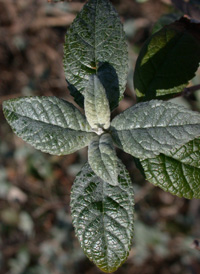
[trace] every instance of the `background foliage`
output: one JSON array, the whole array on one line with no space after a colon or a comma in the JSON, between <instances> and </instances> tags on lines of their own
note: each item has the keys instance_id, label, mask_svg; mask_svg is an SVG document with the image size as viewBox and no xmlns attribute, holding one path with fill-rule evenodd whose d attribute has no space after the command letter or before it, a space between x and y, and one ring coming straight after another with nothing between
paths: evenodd
<instances>
[{"instance_id":1,"label":"background foliage","mask_svg":"<svg viewBox=\"0 0 200 274\"><path fill-rule=\"evenodd\" d=\"M0 250L0 272L12 274L46 273L59 274L95 274L100 272L84 255L75 236L71 221L69 203L69 196L72 183L76 175L86 160L86 149L70 155L64 156L52 156L38 151L26 144L12 133L0 110ZM66 30L85 1L66 1L24 0L12 1L0 0L0 105L6 99L27 95L53 95L72 101L72 97L69 94L65 80L62 63L64 36ZM134 243L128 260L116 273L152 274L157 273L163 274L168 273L200 273L200 252L192 247L193 240L200 238L200 201L195 199L191 201L173 196L147 183L134 166L131 156L119 151L117 151L134 180L136 221ZM124 24L129 43L130 65L129 79L125 97L113 115L115 115L134 103L132 77L137 55L143 43L150 34L154 24L162 14L175 12L168 0L112 0L114 5L118 11ZM196 93L185 98L175 98L176 102L185 105L194 110L200 110L200 94L198 90ZM200 78L198 74L193 81L194 85L200 83Z\"/></svg>"}]
</instances>

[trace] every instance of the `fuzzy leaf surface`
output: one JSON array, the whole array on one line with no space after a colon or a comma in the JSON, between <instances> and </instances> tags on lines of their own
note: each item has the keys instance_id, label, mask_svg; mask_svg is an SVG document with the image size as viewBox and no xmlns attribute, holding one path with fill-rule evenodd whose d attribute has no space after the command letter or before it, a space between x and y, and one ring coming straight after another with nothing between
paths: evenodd
<instances>
[{"instance_id":1,"label":"fuzzy leaf surface","mask_svg":"<svg viewBox=\"0 0 200 274\"><path fill-rule=\"evenodd\" d=\"M97 176L92 170L88 163L84 165L81 171L76 178L72 189L71 202L71 209L74 227L79 240L84 251L87 256L91 260L103 271L109 273L114 272L126 259L129 253L130 248L133 235L133 227L134 217L133 208L134 204L133 195L133 187L129 176L123 164L119 160L118 165L119 176L118 174L118 185L114 186L108 181L104 181Z\"/></svg>"},{"instance_id":2,"label":"fuzzy leaf surface","mask_svg":"<svg viewBox=\"0 0 200 274\"><path fill-rule=\"evenodd\" d=\"M111 136L107 133L105 134L104 134L99 137L98 136L92 140L89 146L88 151L88 160L90 165L92 169L102 180L110 182L111 185L117 185L118 183L118 160Z\"/></svg>"},{"instance_id":3,"label":"fuzzy leaf surface","mask_svg":"<svg viewBox=\"0 0 200 274\"><path fill-rule=\"evenodd\" d=\"M134 84L137 97L143 100L149 100L170 94L180 93L188 85L188 81L194 77L199 66L200 58L200 24L191 23L188 19L183 18L176 22L163 28L150 37L144 45L139 55L136 65L134 76Z\"/></svg>"},{"instance_id":4,"label":"fuzzy leaf surface","mask_svg":"<svg viewBox=\"0 0 200 274\"><path fill-rule=\"evenodd\" d=\"M200 136L200 114L196 112L188 110L186 108L170 102L166 102L159 100L154 100L147 102L139 103L126 110L114 118L111 124L111 128L113 139L118 146L126 152L137 158L150 158L161 153L169 151L175 147L182 145L199 136Z\"/></svg>"},{"instance_id":5,"label":"fuzzy leaf surface","mask_svg":"<svg viewBox=\"0 0 200 274\"><path fill-rule=\"evenodd\" d=\"M69 154L88 145L91 139L95 137L95 133L93 133L91 128L85 118L75 106L63 100L53 97L23 97L21 98L13 99L3 102L3 109L5 117L15 133L25 141L41 151L56 155L60 155Z\"/></svg>"},{"instance_id":6,"label":"fuzzy leaf surface","mask_svg":"<svg viewBox=\"0 0 200 274\"><path fill-rule=\"evenodd\" d=\"M110 126L110 112L109 103L107 98L105 89L96 75L92 76L91 76L88 84L85 91L85 98L84 102L85 108L85 113L87 120L89 123L92 129L96 129L98 132L98 129L108 129Z\"/></svg>"},{"instance_id":7,"label":"fuzzy leaf surface","mask_svg":"<svg viewBox=\"0 0 200 274\"><path fill-rule=\"evenodd\" d=\"M173 149L171 152L164 154L163 153L153 158L142 160L141 162L145 172L146 179L155 185L161 187L162 189L180 197L184 197L189 199L196 198L200 199L200 139L196 139L176 149Z\"/></svg>"},{"instance_id":8,"label":"fuzzy leaf surface","mask_svg":"<svg viewBox=\"0 0 200 274\"><path fill-rule=\"evenodd\" d=\"M125 34L119 17L109 0L89 0L77 16L68 31L66 37L64 49L64 59L63 59L65 75L69 83L75 87L78 91L84 95L84 91L90 76L94 74L98 74L100 78L104 78L101 82L102 82L106 90L111 109L113 109L118 103L124 92L128 73L128 54ZM111 80L105 78L107 73L109 72ZM115 82L117 77L117 83L113 84Z\"/></svg>"}]
</instances>

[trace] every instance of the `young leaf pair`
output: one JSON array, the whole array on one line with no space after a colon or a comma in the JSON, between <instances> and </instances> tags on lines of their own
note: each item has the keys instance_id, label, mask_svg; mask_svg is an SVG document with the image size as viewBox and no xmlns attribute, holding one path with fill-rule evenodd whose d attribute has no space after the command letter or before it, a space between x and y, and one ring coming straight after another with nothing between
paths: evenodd
<instances>
[{"instance_id":1,"label":"young leaf pair","mask_svg":"<svg viewBox=\"0 0 200 274\"><path fill-rule=\"evenodd\" d=\"M72 189L71 204L72 217L76 232L85 253L99 268L106 272L113 272L124 262L128 255L133 235L134 211L133 190L130 178L124 166L116 155L113 143L117 146L140 160L147 178L153 183L175 194L189 198L200 198L199 186L200 146L200 115L181 106L155 99L178 93L187 85L197 69L200 58L200 48L197 33L193 30L199 27L193 27L188 20L183 19L164 28L154 34L145 44L139 56L136 66L134 81L138 100L143 101L128 109L110 121L110 112L116 107L124 92L128 70L128 58L124 32L118 15L108 0L90 0L85 5L74 21L67 34L64 50L64 69L71 93L77 103L85 108L85 116L73 105L63 100L53 97L28 97L6 101L3 106L5 116L16 134L38 149L51 154L62 155L68 154L89 145L88 154L88 161L77 176ZM188 66L180 67L187 62Z\"/></svg>"}]
</instances>

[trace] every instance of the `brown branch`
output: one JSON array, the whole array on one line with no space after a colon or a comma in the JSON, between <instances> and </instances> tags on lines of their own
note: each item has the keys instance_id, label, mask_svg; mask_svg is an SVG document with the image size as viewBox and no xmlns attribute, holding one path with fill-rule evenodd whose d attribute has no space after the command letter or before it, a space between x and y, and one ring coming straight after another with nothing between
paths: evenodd
<instances>
[{"instance_id":1,"label":"brown branch","mask_svg":"<svg viewBox=\"0 0 200 274\"><path fill-rule=\"evenodd\" d=\"M200 90L200 84L196 85L190 87L186 87L181 94L182 96L187 97L188 97L193 93L198 90Z\"/></svg>"}]
</instances>

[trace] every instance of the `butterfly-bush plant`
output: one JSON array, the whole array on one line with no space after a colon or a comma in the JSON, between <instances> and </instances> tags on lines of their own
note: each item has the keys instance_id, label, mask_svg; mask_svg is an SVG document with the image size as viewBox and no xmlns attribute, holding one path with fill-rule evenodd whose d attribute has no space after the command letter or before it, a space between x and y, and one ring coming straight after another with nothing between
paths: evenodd
<instances>
[{"instance_id":1,"label":"butterfly-bush plant","mask_svg":"<svg viewBox=\"0 0 200 274\"><path fill-rule=\"evenodd\" d=\"M147 180L167 191L180 197L190 198L200 198L200 114L166 100L183 91L194 76L200 62L199 24L191 23L189 19L183 18L162 28L151 36L144 45L137 60L134 76L134 84L137 97L137 103L117 116L111 121L111 112L116 108L124 93L128 71L128 53L124 30L118 15L108 0L89 0L77 16L67 33L64 48L64 69L70 92L80 107L84 108L85 116L72 104L64 100L54 97L25 97L4 101L3 108L5 117L15 133L24 140L42 151L56 155L67 155L88 145L88 160L76 177L71 194L71 212L76 234L85 253L101 270L109 273L115 271L127 258L132 242L134 226L134 203L132 182L124 165L117 157L114 146L118 147L139 160Z\"/></svg>"}]
</instances>

